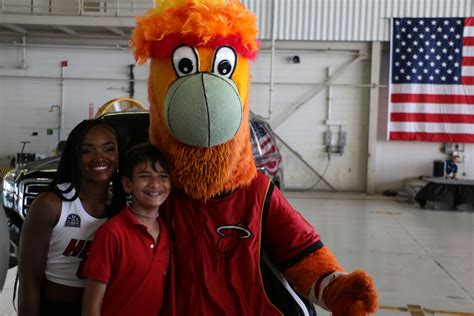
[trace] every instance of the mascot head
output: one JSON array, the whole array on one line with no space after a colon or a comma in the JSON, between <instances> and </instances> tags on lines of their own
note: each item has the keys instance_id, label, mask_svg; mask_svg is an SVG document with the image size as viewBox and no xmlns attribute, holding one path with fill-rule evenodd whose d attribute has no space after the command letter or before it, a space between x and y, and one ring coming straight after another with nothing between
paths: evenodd
<instances>
[{"instance_id":1,"label":"mascot head","mask_svg":"<svg viewBox=\"0 0 474 316\"><path fill-rule=\"evenodd\" d=\"M146 15L137 19L137 26L133 34L131 44L135 49L135 57L141 65L151 58L151 65L148 89L150 108L150 141L168 156L172 169L173 184L182 188L192 198L205 200L224 192L228 192L249 184L256 174L249 137L249 87L250 83L249 60L255 59L258 49L256 19L238 0L157 0L155 9L150 10Z\"/></svg>"}]
</instances>

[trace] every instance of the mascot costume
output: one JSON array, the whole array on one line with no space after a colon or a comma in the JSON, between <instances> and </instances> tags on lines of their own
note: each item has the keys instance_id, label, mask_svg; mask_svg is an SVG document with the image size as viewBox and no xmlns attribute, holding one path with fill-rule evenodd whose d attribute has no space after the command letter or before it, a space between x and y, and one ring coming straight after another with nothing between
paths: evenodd
<instances>
[{"instance_id":1,"label":"mascot costume","mask_svg":"<svg viewBox=\"0 0 474 316\"><path fill-rule=\"evenodd\" d=\"M174 189L162 211L174 234L174 243L169 273L168 295L164 303L163 315L279 315L293 313L285 309L286 302L271 293L276 287L267 285L267 257L299 294L337 315L368 315L377 309L377 296L373 280L362 269L347 274L309 223L290 206L278 189L273 187L268 178L256 170L251 150L249 126L249 95L250 81L249 62L256 57L258 46L255 16L236 0L157 0L156 7L138 19L131 43L137 60L141 65L151 58L148 88L150 107L150 139L169 159Z\"/></svg>"}]
</instances>

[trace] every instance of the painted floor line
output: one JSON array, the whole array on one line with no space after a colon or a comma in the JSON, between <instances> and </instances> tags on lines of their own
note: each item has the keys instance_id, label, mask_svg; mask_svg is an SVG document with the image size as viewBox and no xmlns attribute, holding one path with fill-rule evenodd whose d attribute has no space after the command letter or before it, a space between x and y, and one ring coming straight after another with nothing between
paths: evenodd
<instances>
[{"instance_id":1,"label":"painted floor line","mask_svg":"<svg viewBox=\"0 0 474 316\"><path fill-rule=\"evenodd\" d=\"M424 315L425 312L431 314L440 315L463 316L474 316L474 313L465 312L461 312L442 310L438 310L426 308L422 307L418 305L407 305L407 307L403 307L389 306L382 305L378 307L382 310L394 310L399 311L408 312L412 315L417 315L415 316L421 315L419 316Z\"/></svg>"}]
</instances>

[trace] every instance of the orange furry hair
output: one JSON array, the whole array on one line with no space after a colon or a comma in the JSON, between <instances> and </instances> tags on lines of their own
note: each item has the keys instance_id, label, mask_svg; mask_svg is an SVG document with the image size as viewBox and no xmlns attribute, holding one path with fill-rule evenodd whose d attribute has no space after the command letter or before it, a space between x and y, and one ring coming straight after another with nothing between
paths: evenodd
<instances>
[{"instance_id":1,"label":"orange furry hair","mask_svg":"<svg viewBox=\"0 0 474 316\"><path fill-rule=\"evenodd\" d=\"M157 8L149 11L145 16L137 18L137 26L132 36L131 46L135 48L135 57L139 64L144 64L148 58L156 54L162 57L167 57L178 44L183 44L195 46L208 46L215 47L226 43L234 48L243 56L249 59L255 58L258 48L256 19L254 15L247 11L243 4L237 1L210 0L169 0L157 2Z\"/></svg>"}]
</instances>

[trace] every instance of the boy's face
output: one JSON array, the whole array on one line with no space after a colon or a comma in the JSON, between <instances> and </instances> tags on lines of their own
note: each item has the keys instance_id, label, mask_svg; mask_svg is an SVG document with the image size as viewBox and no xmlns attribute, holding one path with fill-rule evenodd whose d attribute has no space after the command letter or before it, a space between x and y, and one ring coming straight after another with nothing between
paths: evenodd
<instances>
[{"instance_id":1,"label":"boy's face","mask_svg":"<svg viewBox=\"0 0 474 316\"><path fill-rule=\"evenodd\" d=\"M156 211L169 195L171 187L170 180L168 172L163 169L159 162L156 162L153 167L151 162L143 162L134 167L131 179L127 177L122 177L122 183L124 190L132 196L132 206L138 211Z\"/></svg>"}]
</instances>

